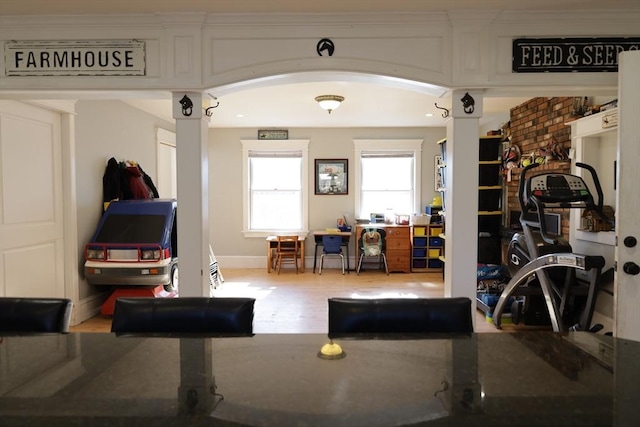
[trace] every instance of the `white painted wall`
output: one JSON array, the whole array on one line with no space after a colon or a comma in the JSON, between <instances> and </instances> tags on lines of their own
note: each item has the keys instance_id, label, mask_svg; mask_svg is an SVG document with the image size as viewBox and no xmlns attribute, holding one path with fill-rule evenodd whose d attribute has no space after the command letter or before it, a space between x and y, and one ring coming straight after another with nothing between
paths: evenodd
<instances>
[{"instance_id":1,"label":"white painted wall","mask_svg":"<svg viewBox=\"0 0 640 427\"><path fill-rule=\"evenodd\" d=\"M173 131L175 126L120 101L97 101L83 100L76 103L76 159L77 191L78 246L81 257L85 246L94 231L102 212L102 180L108 159L114 157L118 160L135 160L153 180L157 181L156 170L157 155L156 140L156 128L161 127ZM95 293L97 289L91 286L81 277L79 295L81 299ZM78 265L81 276L83 260L79 258Z\"/></svg>"},{"instance_id":2,"label":"white painted wall","mask_svg":"<svg viewBox=\"0 0 640 427\"><path fill-rule=\"evenodd\" d=\"M264 267L265 243L263 238L245 238L242 234L242 160L241 139L256 139L257 129L211 129L209 133L209 154L211 241L216 256L221 264L231 267ZM422 150L422 187L421 204L423 208L436 194L434 190L434 156L440 152L435 142L446 135L446 128L289 128L289 139L309 139L309 170L313 172L313 163L315 158L345 158L349 160L349 194L342 196L317 196L313 194L314 181L312 176L309 181L309 229L313 230L335 227L335 220L344 213L354 214L355 189L353 176L355 165L353 139L424 139ZM309 238L307 256L311 256L313 241Z\"/></svg>"}]
</instances>

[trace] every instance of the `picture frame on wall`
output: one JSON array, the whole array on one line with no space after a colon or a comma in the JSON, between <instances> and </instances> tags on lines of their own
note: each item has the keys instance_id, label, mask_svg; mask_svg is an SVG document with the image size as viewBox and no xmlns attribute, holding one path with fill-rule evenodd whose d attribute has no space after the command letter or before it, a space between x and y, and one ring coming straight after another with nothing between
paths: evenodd
<instances>
[{"instance_id":1,"label":"picture frame on wall","mask_svg":"<svg viewBox=\"0 0 640 427\"><path fill-rule=\"evenodd\" d=\"M348 159L315 159L315 195L348 195Z\"/></svg>"}]
</instances>

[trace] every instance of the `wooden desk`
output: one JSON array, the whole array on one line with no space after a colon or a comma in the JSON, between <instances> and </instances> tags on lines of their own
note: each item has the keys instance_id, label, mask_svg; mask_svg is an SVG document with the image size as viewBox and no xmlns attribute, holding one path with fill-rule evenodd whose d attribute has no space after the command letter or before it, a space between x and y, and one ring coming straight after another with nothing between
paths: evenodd
<instances>
[{"instance_id":1,"label":"wooden desk","mask_svg":"<svg viewBox=\"0 0 640 427\"><path fill-rule=\"evenodd\" d=\"M389 271L411 273L411 250L410 225L403 225L371 223L372 224L358 224L356 227L356 264L360 256L360 249L359 240L363 230L369 228L383 229L386 233L385 241L386 243L386 252L385 254Z\"/></svg>"},{"instance_id":2,"label":"wooden desk","mask_svg":"<svg viewBox=\"0 0 640 427\"><path fill-rule=\"evenodd\" d=\"M267 246L267 269L269 274L273 268L273 253L277 246L277 235L271 235L266 238ZM298 236L298 240L300 245L300 257L301 261L300 272L305 272L305 242L306 236Z\"/></svg>"},{"instance_id":3,"label":"wooden desk","mask_svg":"<svg viewBox=\"0 0 640 427\"><path fill-rule=\"evenodd\" d=\"M329 235L338 235L342 237L342 246L346 247L346 267L347 273L350 269L349 264L349 244L352 232L330 232L319 230L312 233L315 241L314 256L313 273L315 273L317 262L317 251L319 246L322 246L322 236Z\"/></svg>"}]
</instances>

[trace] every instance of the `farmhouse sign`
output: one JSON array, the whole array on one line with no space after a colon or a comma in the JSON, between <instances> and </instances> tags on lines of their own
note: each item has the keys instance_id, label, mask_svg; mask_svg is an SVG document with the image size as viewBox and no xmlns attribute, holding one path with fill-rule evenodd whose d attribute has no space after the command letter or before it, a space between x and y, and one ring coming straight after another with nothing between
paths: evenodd
<instances>
[{"instance_id":1,"label":"farmhouse sign","mask_svg":"<svg viewBox=\"0 0 640 427\"><path fill-rule=\"evenodd\" d=\"M618 54L623 51L640 49L640 37L626 37L624 38L543 38L533 39L525 38L513 40L513 53L512 72L527 72L531 73L542 72L618 72Z\"/></svg>"},{"instance_id":2,"label":"farmhouse sign","mask_svg":"<svg viewBox=\"0 0 640 427\"><path fill-rule=\"evenodd\" d=\"M14 41L6 42L4 47L5 59L5 76L145 76L145 47L144 42L133 40L89 40L87 41Z\"/></svg>"}]
</instances>

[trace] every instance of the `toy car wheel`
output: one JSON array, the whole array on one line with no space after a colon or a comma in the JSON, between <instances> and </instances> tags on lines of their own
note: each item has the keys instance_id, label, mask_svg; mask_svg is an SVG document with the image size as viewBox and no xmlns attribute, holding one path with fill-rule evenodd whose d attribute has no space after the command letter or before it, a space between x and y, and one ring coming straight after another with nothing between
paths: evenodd
<instances>
[{"instance_id":1,"label":"toy car wheel","mask_svg":"<svg viewBox=\"0 0 640 427\"><path fill-rule=\"evenodd\" d=\"M171 272L171 281L169 284L165 284L164 286L164 290L168 292L172 292L177 290L178 288L179 277L178 274L178 269L177 265L173 265Z\"/></svg>"}]
</instances>

